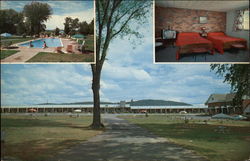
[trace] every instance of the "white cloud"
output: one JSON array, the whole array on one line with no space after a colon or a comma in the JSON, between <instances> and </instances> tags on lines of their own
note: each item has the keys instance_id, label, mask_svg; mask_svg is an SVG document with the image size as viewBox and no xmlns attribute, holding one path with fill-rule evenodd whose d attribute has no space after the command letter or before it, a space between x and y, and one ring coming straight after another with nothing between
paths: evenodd
<instances>
[{"instance_id":1,"label":"white cloud","mask_svg":"<svg viewBox=\"0 0 250 161\"><path fill-rule=\"evenodd\" d=\"M105 62L103 70L103 74L106 78L115 79L121 79L130 80L130 81L134 79L136 80L143 81L151 81L151 77L145 70L131 66L125 66L127 67L116 65L112 65L107 62Z\"/></svg>"},{"instance_id":2,"label":"white cloud","mask_svg":"<svg viewBox=\"0 0 250 161\"><path fill-rule=\"evenodd\" d=\"M52 15L51 17L45 24L48 30L49 29L55 29L57 27L61 29L64 29L64 25L65 19L66 17L77 18L80 20L78 21L85 21L89 23L93 20L94 14L93 9L87 9L89 10L79 12L63 14L59 15Z\"/></svg>"},{"instance_id":3,"label":"white cloud","mask_svg":"<svg viewBox=\"0 0 250 161\"><path fill-rule=\"evenodd\" d=\"M113 81L111 82L106 82L102 80L101 81L100 83L101 89L105 89L103 90L108 89L109 91L112 90L120 90L121 89L119 85Z\"/></svg>"},{"instance_id":4,"label":"white cloud","mask_svg":"<svg viewBox=\"0 0 250 161\"><path fill-rule=\"evenodd\" d=\"M90 90L91 86L91 77L87 74L79 73L76 69L74 65L24 65L23 68L17 69L5 68L2 73L3 77L1 82L5 82L1 89L1 93L2 104L14 104L16 103L21 104L44 103L48 98L50 102L70 102L88 100L90 99L92 94Z\"/></svg>"}]
</instances>

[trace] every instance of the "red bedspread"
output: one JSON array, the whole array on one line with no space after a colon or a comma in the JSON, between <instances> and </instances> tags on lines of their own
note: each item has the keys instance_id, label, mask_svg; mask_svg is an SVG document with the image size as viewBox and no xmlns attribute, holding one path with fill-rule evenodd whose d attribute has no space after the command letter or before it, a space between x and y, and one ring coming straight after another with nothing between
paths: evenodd
<instances>
[{"instance_id":1,"label":"red bedspread","mask_svg":"<svg viewBox=\"0 0 250 161\"><path fill-rule=\"evenodd\" d=\"M176 43L176 46L180 46L179 47L187 45L200 44L212 44L211 42L206 39L201 37L198 33L179 33L178 36Z\"/></svg>"},{"instance_id":2,"label":"red bedspread","mask_svg":"<svg viewBox=\"0 0 250 161\"><path fill-rule=\"evenodd\" d=\"M180 54L186 54L193 53L194 51L194 49L202 49L202 51L207 51L211 52L212 55L213 53L213 46L212 42L206 39L201 37L199 34L200 33L193 32L189 32L191 33L180 33L178 34L176 42L176 46L179 48L176 54L176 59L178 60L180 56Z\"/></svg>"},{"instance_id":3,"label":"red bedspread","mask_svg":"<svg viewBox=\"0 0 250 161\"><path fill-rule=\"evenodd\" d=\"M215 48L222 54L224 53L224 49L230 49L233 43L234 44L241 44L245 46L245 49L247 43L245 39L232 37L228 36L221 32L215 32L211 33L208 33L208 39L213 42L214 48Z\"/></svg>"}]
</instances>

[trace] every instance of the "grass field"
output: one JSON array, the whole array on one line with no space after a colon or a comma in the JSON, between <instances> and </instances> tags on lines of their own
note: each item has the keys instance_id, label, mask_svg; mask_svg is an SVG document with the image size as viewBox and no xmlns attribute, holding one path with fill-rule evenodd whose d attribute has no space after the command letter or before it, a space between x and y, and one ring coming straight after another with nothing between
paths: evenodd
<instances>
[{"instance_id":1,"label":"grass field","mask_svg":"<svg viewBox=\"0 0 250 161\"><path fill-rule=\"evenodd\" d=\"M18 50L0 50L1 56L1 60L16 53L20 51Z\"/></svg>"},{"instance_id":2,"label":"grass field","mask_svg":"<svg viewBox=\"0 0 250 161\"><path fill-rule=\"evenodd\" d=\"M85 46L85 50L91 51L94 52L94 36L88 35L86 39L85 45L83 46Z\"/></svg>"},{"instance_id":3,"label":"grass field","mask_svg":"<svg viewBox=\"0 0 250 161\"><path fill-rule=\"evenodd\" d=\"M28 62L94 62L94 58L93 54L73 54L55 53L43 52L39 52L39 53L27 61Z\"/></svg>"},{"instance_id":4,"label":"grass field","mask_svg":"<svg viewBox=\"0 0 250 161\"><path fill-rule=\"evenodd\" d=\"M4 156L12 157L20 159L26 161L50 160L57 153L76 144L87 139L96 135L102 133L102 131L92 130L87 127L91 124L92 117L88 116L75 117L63 116L26 116L1 116L1 131L5 131L5 141Z\"/></svg>"},{"instance_id":5,"label":"grass field","mask_svg":"<svg viewBox=\"0 0 250 161\"><path fill-rule=\"evenodd\" d=\"M34 39L33 38L29 37L24 38L20 37L8 37L4 38L6 37L1 37L1 46L4 46L8 44L13 44L22 42L30 40Z\"/></svg>"},{"instance_id":6,"label":"grass field","mask_svg":"<svg viewBox=\"0 0 250 161\"><path fill-rule=\"evenodd\" d=\"M200 120L190 120L185 125L184 120L171 116L164 116L150 115L149 117L141 116L126 116L122 117L136 124L151 131L157 135L168 139L173 142L177 143L202 155L207 157L210 161L242 161L248 159L250 156L250 122L244 121L219 121L211 120L206 123Z\"/></svg>"}]
</instances>

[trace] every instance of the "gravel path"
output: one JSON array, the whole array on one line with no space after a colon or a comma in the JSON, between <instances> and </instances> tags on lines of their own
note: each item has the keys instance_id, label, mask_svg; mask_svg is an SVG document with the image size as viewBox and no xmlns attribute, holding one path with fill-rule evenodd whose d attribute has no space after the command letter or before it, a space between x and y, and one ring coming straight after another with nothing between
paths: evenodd
<instances>
[{"instance_id":1,"label":"gravel path","mask_svg":"<svg viewBox=\"0 0 250 161\"><path fill-rule=\"evenodd\" d=\"M182 147L178 145L171 143L164 138L159 137L154 135L146 130L133 124L128 123L127 121L119 118L113 115L104 115L103 118L105 122L107 130L103 133L94 137L89 140L82 143L70 149L67 149L59 153L53 160L62 161L157 161L155 160L164 161L204 161L207 160L203 157L198 155L193 152Z\"/></svg>"}]
</instances>

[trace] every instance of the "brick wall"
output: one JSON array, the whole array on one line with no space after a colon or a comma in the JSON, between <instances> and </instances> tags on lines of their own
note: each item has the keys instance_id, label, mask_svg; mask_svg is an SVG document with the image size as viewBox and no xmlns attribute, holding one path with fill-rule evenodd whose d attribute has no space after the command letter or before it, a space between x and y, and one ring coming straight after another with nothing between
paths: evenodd
<instances>
[{"instance_id":1,"label":"brick wall","mask_svg":"<svg viewBox=\"0 0 250 161\"><path fill-rule=\"evenodd\" d=\"M217 12L213 11L197 10L186 9L174 8L168 8L156 6L155 11L155 31L156 29L155 36L160 38L161 34L161 30L163 29L167 29L169 25L174 30L176 30L180 32L199 32L201 31L200 27L205 27L207 28L209 32L223 31L224 33L226 30L226 12ZM203 16L207 17L207 23L205 24L200 24L199 21L199 17L203 17Z\"/></svg>"},{"instance_id":2,"label":"brick wall","mask_svg":"<svg viewBox=\"0 0 250 161\"><path fill-rule=\"evenodd\" d=\"M220 107L224 105L225 105L225 103L217 102L213 103L209 103L208 106L209 107L216 107L214 106Z\"/></svg>"},{"instance_id":3,"label":"brick wall","mask_svg":"<svg viewBox=\"0 0 250 161\"><path fill-rule=\"evenodd\" d=\"M247 100L243 100L242 105L244 110L250 103L250 99L245 99Z\"/></svg>"}]
</instances>

